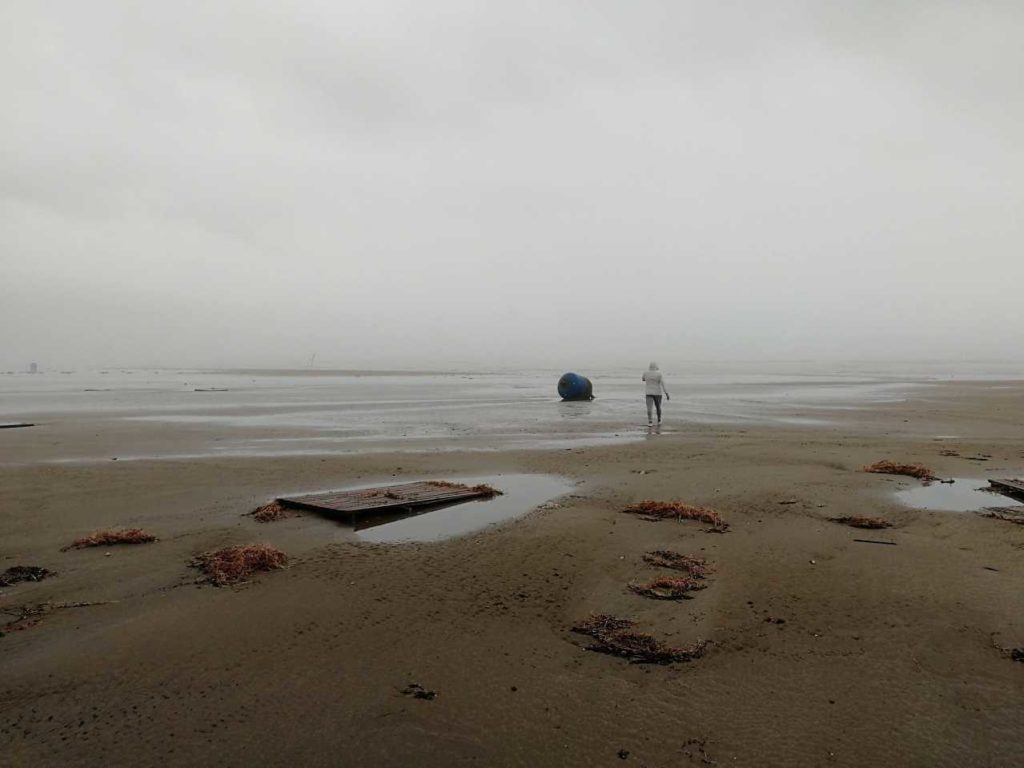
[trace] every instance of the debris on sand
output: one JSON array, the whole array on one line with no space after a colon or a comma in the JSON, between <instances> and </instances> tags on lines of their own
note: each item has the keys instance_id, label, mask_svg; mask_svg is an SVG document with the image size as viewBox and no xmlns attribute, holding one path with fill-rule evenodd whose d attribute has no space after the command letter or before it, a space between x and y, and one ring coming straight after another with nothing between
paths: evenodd
<instances>
[{"instance_id":1,"label":"debris on sand","mask_svg":"<svg viewBox=\"0 0 1024 768\"><path fill-rule=\"evenodd\" d=\"M877 473L907 476L923 480L933 480L938 479L932 470L924 465L915 463L905 464L895 463L887 460L883 460L863 467L863 471L871 473Z\"/></svg>"},{"instance_id":2,"label":"debris on sand","mask_svg":"<svg viewBox=\"0 0 1024 768\"><path fill-rule=\"evenodd\" d=\"M77 539L67 546L63 547L61 551L84 548L122 544L139 544L153 542L158 539L139 528L128 528L126 529L114 529L95 532L85 537Z\"/></svg>"},{"instance_id":3,"label":"debris on sand","mask_svg":"<svg viewBox=\"0 0 1024 768\"><path fill-rule=\"evenodd\" d=\"M635 623L631 620L619 618L604 614L593 614L585 619L578 622L572 627L572 631L594 637L603 634L615 632L633 627Z\"/></svg>"},{"instance_id":4,"label":"debris on sand","mask_svg":"<svg viewBox=\"0 0 1024 768\"><path fill-rule=\"evenodd\" d=\"M44 616L57 610L113 604L120 601L115 600L111 601L72 602L58 603L42 603L31 605L14 606L7 608L0 608L0 613L5 613L13 618L0 627L0 637L9 632L29 629L39 624Z\"/></svg>"},{"instance_id":5,"label":"debris on sand","mask_svg":"<svg viewBox=\"0 0 1024 768\"><path fill-rule=\"evenodd\" d=\"M862 516L844 516L840 517L830 518L831 521L853 527L864 529L879 529L890 528L893 524L880 517Z\"/></svg>"},{"instance_id":6,"label":"debris on sand","mask_svg":"<svg viewBox=\"0 0 1024 768\"><path fill-rule=\"evenodd\" d=\"M265 544L257 544L242 546L228 547L209 553L200 554L191 561L190 565L198 569L205 575L208 582L218 586L238 584L243 582L254 573L283 568L287 562L287 556L275 548Z\"/></svg>"},{"instance_id":7,"label":"debris on sand","mask_svg":"<svg viewBox=\"0 0 1024 768\"><path fill-rule=\"evenodd\" d=\"M1024 515L1012 508L999 508L993 507L991 508L986 508L986 511L980 515L990 519L995 519L1020 525L1024 525Z\"/></svg>"},{"instance_id":8,"label":"debris on sand","mask_svg":"<svg viewBox=\"0 0 1024 768\"><path fill-rule=\"evenodd\" d=\"M687 755L691 759L698 755L702 764L707 765L715 765L717 761L713 760L707 752L707 738L691 738L686 741L682 747L683 754Z\"/></svg>"},{"instance_id":9,"label":"debris on sand","mask_svg":"<svg viewBox=\"0 0 1024 768\"><path fill-rule=\"evenodd\" d=\"M666 502L651 500L645 500L631 504L622 511L642 516L647 519L658 520L668 519L679 520L697 520L711 525L711 531L722 532L728 530L729 526L721 517L718 512L710 508L691 505L681 502Z\"/></svg>"},{"instance_id":10,"label":"debris on sand","mask_svg":"<svg viewBox=\"0 0 1024 768\"><path fill-rule=\"evenodd\" d=\"M859 538L855 538L851 541L861 543L867 543L879 545L884 545L897 546L897 542L877 540L861 539Z\"/></svg>"},{"instance_id":11,"label":"debris on sand","mask_svg":"<svg viewBox=\"0 0 1024 768\"><path fill-rule=\"evenodd\" d=\"M636 594L653 599L672 600L692 599L690 592L706 588L707 584L689 577L675 576L656 577L645 584L631 583L627 587Z\"/></svg>"},{"instance_id":12,"label":"debris on sand","mask_svg":"<svg viewBox=\"0 0 1024 768\"><path fill-rule=\"evenodd\" d=\"M414 682L409 684L402 690L402 694L413 698L431 701L435 699L438 695L436 691L427 689L417 683Z\"/></svg>"},{"instance_id":13,"label":"debris on sand","mask_svg":"<svg viewBox=\"0 0 1024 768\"><path fill-rule=\"evenodd\" d=\"M592 637L595 642L587 646L587 650L618 656L628 659L632 663L645 663L666 664L693 660L701 657L707 645L705 641L700 641L688 648L679 648L668 646L650 635L633 631L634 622L602 614L595 614L581 621L572 627L572 631Z\"/></svg>"},{"instance_id":14,"label":"debris on sand","mask_svg":"<svg viewBox=\"0 0 1024 768\"><path fill-rule=\"evenodd\" d=\"M626 630L611 635L595 638L595 643L587 647L589 650L627 658L632 663L647 663L666 664L689 661L699 658L703 655L706 645L705 641L700 641L690 648L677 648L668 646L650 635Z\"/></svg>"},{"instance_id":15,"label":"debris on sand","mask_svg":"<svg viewBox=\"0 0 1024 768\"><path fill-rule=\"evenodd\" d=\"M685 572L693 578L704 579L711 570L705 559L693 557L669 550L657 550L648 552L643 555L643 560L654 567L662 567Z\"/></svg>"},{"instance_id":16,"label":"debris on sand","mask_svg":"<svg viewBox=\"0 0 1024 768\"><path fill-rule=\"evenodd\" d=\"M487 498L492 498L499 495L503 495L503 492L487 484L470 485L445 481L429 481L428 484L432 486L444 489L470 491Z\"/></svg>"},{"instance_id":17,"label":"debris on sand","mask_svg":"<svg viewBox=\"0 0 1024 768\"><path fill-rule=\"evenodd\" d=\"M266 523L296 516L294 511L284 506L276 500L272 502L259 507L249 513L257 522Z\"/></svg>"},{"instance_id":18,"label":"debris on sand","mask_svg":"<svg viewBox=\"0 0 1024 768\"><path fill-rule=\"evenodd\" d=\"M22 566L18 565L9 568L0 575L0 587L4 587L11 586L20 582L30 581L37 582L55 574L51 571L45 568L37 566Z\"/></svg>"},{"instance_id":19,"label":"debris on sand","mask_svg":"<svg viewBox=\"0 0 1024 768\"><path fill-rule=\"evenodd\" d=\"M1024 498L1024 480L1016 479L989 479L989 488L982 490L993 492L1016 499Z\"/></svg>"},{"instance_id":20,"label":"debris on sand","mask_svg":"<svg viewBox=\"0 0 1024 768\"><path fill-rule=\"evenodd\" d=\"M1024 647L1016 648L1007 647L1003 646L996 641L996 637L999 633L991 633L990 640L992 647L996 649L1003 657L1015 662L1024 662Z\"/></svg>"}]
</instances>

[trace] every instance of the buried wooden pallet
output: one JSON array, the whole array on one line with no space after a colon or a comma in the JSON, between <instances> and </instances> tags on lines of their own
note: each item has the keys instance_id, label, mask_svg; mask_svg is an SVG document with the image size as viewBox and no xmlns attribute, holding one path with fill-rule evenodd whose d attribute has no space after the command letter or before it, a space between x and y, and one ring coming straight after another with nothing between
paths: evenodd
<instances>
[{"instance_id":1,"label":"buried wooden pallet","mask_svg":"<svg viewBox=\"0 0 1024 768\"><path fill-rule=\"evenodd\" d=\"M353 519L361 515L408 511L417 508L446 505L481 498L490 498L501 493L487 486L473 486L437 481L425 481L396 485L276 498L277 502L284 506L306 509Z\"/></svg>"},{"instance_id":2,"label":"buried wooden pallet","mask_svg":"<svg viewBox=\"0 0 1024 768\"><path fill-rule=\"evenodd\" d=\"M1024 496L1024 481L1015 479L990 479L989 482L991 489L1003 494L1013 496Z\"/></svg>"}]
</instances>

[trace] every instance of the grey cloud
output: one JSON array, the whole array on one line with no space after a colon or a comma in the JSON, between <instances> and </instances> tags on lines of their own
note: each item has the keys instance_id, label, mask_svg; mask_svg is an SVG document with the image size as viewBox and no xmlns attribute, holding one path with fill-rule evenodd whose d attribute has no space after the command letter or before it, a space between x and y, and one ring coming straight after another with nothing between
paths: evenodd
<instances>
[{"instance_id":1,"label":"grey cloud","mask_svg":"<svg viewBox=\"0 0 1024 768\"><path fill-rule=\"evenodd\" d=\"M14 367L30 358L60 364L292 365L317 350L326 365L551 364L567 359L603 364L716 357L922 358L995 356L1011 342L1024 312L1005 284L1023 277L1021 207L1024 202L1020 40L1024 11L1011 3L552 3L264 2L211 4L9 2L1 9L0 76L7 107L0 119L0 266L7 298L0 306L0 367Z\"/></svg>"}]
</instances>

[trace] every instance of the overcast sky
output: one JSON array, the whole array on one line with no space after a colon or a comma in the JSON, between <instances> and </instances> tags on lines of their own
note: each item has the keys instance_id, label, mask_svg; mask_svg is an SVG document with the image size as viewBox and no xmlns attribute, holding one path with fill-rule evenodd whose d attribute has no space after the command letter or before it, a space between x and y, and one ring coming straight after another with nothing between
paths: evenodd
<instances>
[{"instance_id":1,"label":"overcast sky","mask_svg":"<svg viewBox=\"0 0 1024 768\"><path fill-rule=\"evenodd\" d=\"M687 360L981 358L1024 355L1024 2L574 0L427 2L421 0L177 2L3 0L0 14L0 367L117 365L302 366L379 367L644 365L652 356L678 367Z\"/></svg>"}]
</instances>

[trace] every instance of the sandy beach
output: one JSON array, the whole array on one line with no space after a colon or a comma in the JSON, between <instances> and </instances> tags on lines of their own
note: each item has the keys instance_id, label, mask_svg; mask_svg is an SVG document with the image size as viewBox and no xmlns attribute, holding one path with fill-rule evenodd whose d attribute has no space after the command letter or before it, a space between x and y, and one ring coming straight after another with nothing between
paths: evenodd
<instances>
[{"instance_id":1,"label":"sandy beach","mask_svg":"<svg viewBox=\"0 0 1024 768\"><path fill-rule=\"evenodd\" d=\"M0 568L34 564L57 572L51 579L0 589L5 621L27 605L66 605L0 637L0 765L7 766L668 766L1019 766L1024 764L1024 669L1006 650L1024 646L1024 527L966 512L912 509L899 503L893 492L921 485L916 479L864 473L861 466L880 459L925 463L941 477L985 478L1024 476L1024 383L935 383L901 399L831 413L829 425L688 423L669 414L663 431L626 442L539 449L401 451L110 460L151 447L183 449L218 430L208 425L113 421L86 415L0 432ZM438 478L535 474L562 477L569 491L514 519L442 541L381 545L312 513L262 525L244 514L285 491ZM673 665L645 665L586 650L589 640L569 629L592 612L621 616L673 646L708 641L703 658ZM188 563L198 552L263 541L289 554L289 565L236 588L201 585ZM642 556L666 548L708 560L708 587L679 602L643 599L626 587L658 573ZM641 499L678 499L718 510L731 527L720 535L698 522L648 521L620 511ZM61 551L73 539L110 526L140 526L160 538L153 544ZM829 520L846 515L883 516L894 528L864 532ZM105 459L67 461L69 447ZM417 699L411 683L437 695Z\"/></svg>"}]
</instances>

